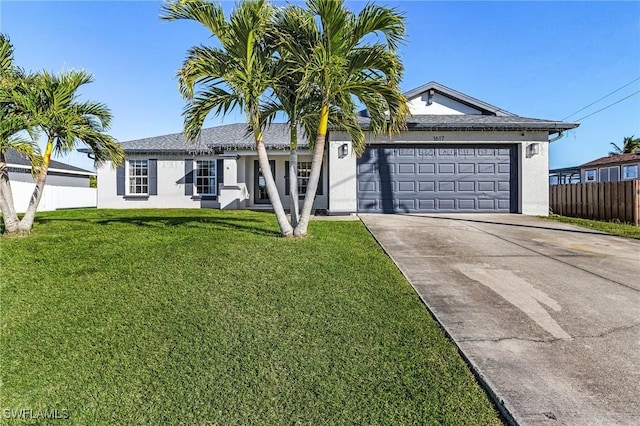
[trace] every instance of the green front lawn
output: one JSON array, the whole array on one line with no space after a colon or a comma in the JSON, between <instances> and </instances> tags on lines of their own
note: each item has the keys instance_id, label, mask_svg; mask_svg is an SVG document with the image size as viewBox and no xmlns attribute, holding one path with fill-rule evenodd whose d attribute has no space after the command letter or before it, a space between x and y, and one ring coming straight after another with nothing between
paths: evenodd
<instances>
[{"instance_id":1,"label":"green front lawn","mask_svg":"<svg viewBox=\"0 0 640 426\"><path fill-rule=\"evenodd\" d=\"M554 220L560 222L572 224L585 228L604 232L623 237L629 238L640 239L640 228L631 224L616 222L610 222L593 220L555 215L542 217L545 219Z\"/></svg>"},{"instance_id":2,"label":"green front lawn","mask_svg":"<svg viewBox=\"0 0 640 426\"><path fill-rule=\"evenodd\" d=\"M7 410L33 409L27 416L37 417L39 410L58 410L59 416L69 415L68 421L52 420L54 424L338 424L409 424L480 425L501 424L495 410L452 344L437 325L404 278L359 222L312 221L310 239L278 239L275 219L270 213L206 210L75 210L39 214L31 238L0 238L0 423L6 420Z\"/></svg>"}]
</instances>

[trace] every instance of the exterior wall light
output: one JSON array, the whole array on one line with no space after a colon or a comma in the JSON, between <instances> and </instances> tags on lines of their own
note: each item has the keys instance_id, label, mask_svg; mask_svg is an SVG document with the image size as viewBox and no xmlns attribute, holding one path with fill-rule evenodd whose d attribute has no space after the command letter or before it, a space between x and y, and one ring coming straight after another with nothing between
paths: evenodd
<instances>
[{"instance_id":1,"label":"exterior wall light","mask_svg":"<svg viewBox=\"0 0 640 426\"><path fill-rule=\"evenodd\" d=\"M349 153L349 148L347 143L343 143L338 149L338 152L339 158L343 158L347 156Z\"/></svg>"},{"instance_id":2,"label":"exterior wall light","mask_svg":"<svg viewBox=\"0 0 640 426\"><path fill-rule=\"evenodd\" d=\"M526 149L527 153L527 158L529 158L540 153L540 147L539 143L531 143L533 144L529 144Z\"/></svg>"}]
</instances>

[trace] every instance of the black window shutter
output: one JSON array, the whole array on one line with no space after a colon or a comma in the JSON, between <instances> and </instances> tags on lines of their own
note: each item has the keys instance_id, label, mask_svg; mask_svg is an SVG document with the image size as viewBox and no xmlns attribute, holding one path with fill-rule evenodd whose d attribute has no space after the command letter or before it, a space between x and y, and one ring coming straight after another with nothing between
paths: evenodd
<instances>
[{"instance_id":1,"label":"black window shutter","mask_svg":"<svg viewBox=\"0 0 640 426\"><path fill-rule=\"evenodd\" d=\"M224 168L223 170L224 164L224 160L222 159L218 159L216 163L216 179L218 186L224 183ZM216 188L216 192L217 194L217 190Z\"/></svg>"},{"instance_id":2,"label":"black window shutter","mask_svg":"<svg viewBox=\"0 0 640 426\"><path fill-rule=\"evenodd\" d=\"M148 162L149 184L149 195L157 195L157 159L149 159Z\"/></svg>"},{"instance_id":3,"label":"black window shutter","mask_svg":"<svg viewBox=\"0 0 640 426\"><path fill-rule=\"evenodd\" d=\"M289 167L290 163L289 161L285 161L285 195L290 195L290 181L289 183L290 176L290 172Z\"/></svg>"},{"instance_id":4,"label":"black window shutter","mask_svg":"<svg viewBox=\"0 0 640 426\"><path fill-rule=\"evenodd\" d=\"M116 183L117 189L116 193L120 196L124 196L125 194L125 165L123 164L116 169Z\"/></svg>"},{"instance_id":5,"label":"black window shutter","mask_svg":"<svg viewBox=\"0 0 640 426\"><path fill-rule=\"evenodd\" d=\"M193 164L193 159L185 159L185 174L184 178L185 188L185 195L193 196L193 184L194 180L193 173L194 175Z\"/></svg>"},{"instance_id":6,"label":"black window shutter","mask_svg":"<svg viewBox=\"0 0 640 426\"><path fill-rule=\"evenodd\" d=\"M321 167L318 184L316 195L323 195L323 172Z\"/></svg>"}]
</instances>

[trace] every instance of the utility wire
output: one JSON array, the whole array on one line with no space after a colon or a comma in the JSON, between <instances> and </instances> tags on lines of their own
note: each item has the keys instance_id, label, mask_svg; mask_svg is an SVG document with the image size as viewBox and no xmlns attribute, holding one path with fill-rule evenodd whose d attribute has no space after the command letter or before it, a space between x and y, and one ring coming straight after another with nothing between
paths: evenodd
<instances>
[{"instance_id":1,"label":"utility wire","mask_svg":"<svg viewBox=\"0 0 640 426\"><path fill-rule=\"evenodd\" d=\"M627 99L639 93L640 93L640 90L639 90L627 96L607 106L596 111L577 120L576 121L578 122L584 119L594 115L598 113Z\"/></svg>"},{"instance_id":2,"label":"utility wire","mask_svg":"<svg viewBox=\"0 0 640 426\"><path fill-rule=\"evenodd\" d=\"M586 109L604 99L639 80L640 80L640 77L639 77L628 83L613 91L599 99L586 106L571 114L563 118L561 121L563 121L572 116ZM578 121L580 120L575 120Z\"/></svg>"}]
</instances>

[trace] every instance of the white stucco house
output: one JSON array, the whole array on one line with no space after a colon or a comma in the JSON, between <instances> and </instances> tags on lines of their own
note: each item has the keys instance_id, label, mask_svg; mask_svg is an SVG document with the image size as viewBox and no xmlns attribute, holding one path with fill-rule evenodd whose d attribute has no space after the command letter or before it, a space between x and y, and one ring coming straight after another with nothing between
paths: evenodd
<instances>
[{"instance_id":1,"label":"white stucco house","mask_svg":"<svg viewBox=\"0 0 640 426\"><path fill-rule=\"evenodd\" d=\"M320 186L314 207L330 214L346 214L360 212L402 213L425 212L506 212L541 215L548 214L548 158L550 137L578 126L572 123L521 117L434 82L405 93L411 113L405 132L389 137L367 137L368 146L361 158L354 155L347 134L336 129L329 133ZM167 208L171 207L254 208L269 206L252 141L243 123L217 126L203 130L196 144L188 144L180 133L122 142L127 158L125 165L114 170L108 162L98 169L98 208ZM288 206L288 159L289 133L286 124L273 124L265 131L264 138L269 151L271 167L284 204ZM299 173L300 193L304 193L309 175L311 156L304 143L299 146ZM368 119L364 110L361 115L362 127L367 128Z\"/></svg>"}]
</instances>

